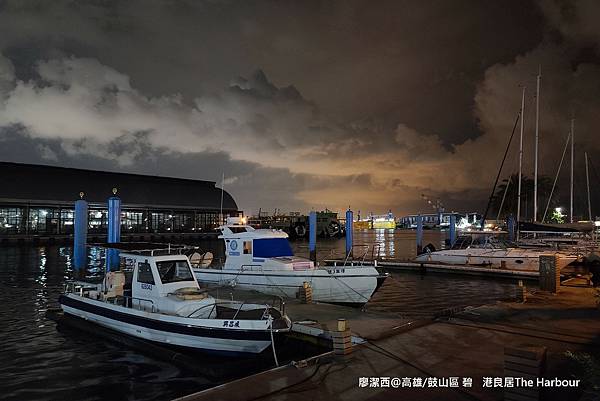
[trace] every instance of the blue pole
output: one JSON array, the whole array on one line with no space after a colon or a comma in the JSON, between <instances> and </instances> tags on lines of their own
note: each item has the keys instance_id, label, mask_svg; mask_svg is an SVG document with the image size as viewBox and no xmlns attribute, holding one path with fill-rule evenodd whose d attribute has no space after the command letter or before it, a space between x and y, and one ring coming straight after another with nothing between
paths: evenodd
<instances>
[{"instance_id":1,"label":"blue pole","mask_svg":"<svg viewBox=\"0 0 600 401\"><path fill-rule=\"evenodd\" d=\"M515 220L513 215L509 215L508 219L507 220L507 228L509 239L509 241L514 241L515 237Z\"/></svg>"},{"instance_id":2,"label":"blue pole","mask_svg":"<svg viewBox=\"0 0 600 401\"><path fill-rule=\"evenodd\" d=\"M421 254L422 250L423 234L423 216L419 215L417 217L417 229L416 236L417 254Z\"/></svg>"},{"instance_id":3,"label":"blue pole","mask_svg":"<svg viewBox=\"0 0 600 401\"><path fill-rule=\"evenodd\" d=\"M316 240L317 220L315 211L311 211L309 215L309 248L310 260L316 263Z\"/></svg>"},{"instance_id":4,"label":"blue pole","mask_svg":"<svg viewBox=\"0 0 600 401\"><path fill-rule=\"evenodd\" d=\"M449 231L450 241L450 247L452 247L456 240L456 215L452 214L453 215L450 215Z\"/></svg>"},{"instance_id":5,"label":"blue pole","mask_svg":"<svg viewBox=\"0 0 600 401\"><path fill-rule=\"evenodd\" d=\"M88 226L88 204L84 199L80 199L75 202L74 227L74 266L75 270L80 270L85 268L87 260L86 246ZM82 198L84 193L79 193Z\"/></svg>"},{"instance_id":6,"label":"blue pole","mask_svg":"<svg viewBox=\"0 0 600 401\"><path fill-rule=\"evenodd\" d=\"M346 256L349 256L352 251L353 243L353 213L351 210L347 210L346 213L346 229L345 227L346 233Z\"/></svg>"},{"instance_id":7,"label":"blue pole","mask_svg":"<svg viewBox=\"0 0 600 401\"><path fill-rule=\"evenodd\" d=\"M108 199L108 243L116 243L120 242L121 216L121 201L119 197L113 196ZM119 252L115 249L109 249L107 256L107 271L118 270L119 262ZM116 189L113 189L113 192L116 196Z\"/></svg>"}]
</instances>

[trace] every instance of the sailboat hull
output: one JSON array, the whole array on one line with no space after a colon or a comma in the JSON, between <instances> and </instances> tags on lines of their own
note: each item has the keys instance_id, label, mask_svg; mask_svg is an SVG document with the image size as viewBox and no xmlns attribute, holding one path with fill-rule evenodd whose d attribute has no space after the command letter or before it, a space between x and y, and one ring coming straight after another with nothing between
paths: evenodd
<instances>
[{"instance_id":1,"label":"sailboat hull","mask_svg":"<svg viewBox=\"0 0 600 401\"><path fill-rule=\"evenodd\" d=\"M472 248L467 249L438 251L424 254L418 256L414 261L421 262L429 262L459 265L485 265L497 268L504 268L513 270L532 271L539 271L539 256L547 254L528 250L514 249L504 249L492 250ZM557 268L560 269L577 260L576 256L559 255Z\"/></svg>"}]
</instances>

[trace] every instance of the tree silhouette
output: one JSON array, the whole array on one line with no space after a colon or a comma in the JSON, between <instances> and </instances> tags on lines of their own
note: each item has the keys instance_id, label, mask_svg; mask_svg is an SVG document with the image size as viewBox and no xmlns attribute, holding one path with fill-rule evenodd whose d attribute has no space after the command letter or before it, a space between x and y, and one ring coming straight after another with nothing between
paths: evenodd
<instances>
[{"instance_id":1,"label":"tree silhouette","mask_svg":"<svg viewBox=\"0 0 600 401\"><path fill-rule=\"evenodd\" d=\"M518 194L518 174L513 174L508 178L503 180L498 186L491 203L491 219L497 216L501 206L503 197L505 196L504 203L500 212L500 218L505 219L508 215L512 214L516 216L517 212ZM524 175L522 176L521 199L521 221L533 220L533 212L534 180ZM552 187L553 181L549 176L538 175L538 211L537 220L541 221ZM550 205L550 210L554 207L557 201L553 200Z\"/></svg>"}]
</instances>

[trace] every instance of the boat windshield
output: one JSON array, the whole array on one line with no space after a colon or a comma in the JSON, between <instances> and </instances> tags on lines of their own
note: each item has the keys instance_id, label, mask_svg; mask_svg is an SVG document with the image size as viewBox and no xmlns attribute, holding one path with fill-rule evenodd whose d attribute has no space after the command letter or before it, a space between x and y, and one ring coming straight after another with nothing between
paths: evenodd
<instances>
[{"instance_id":1,"label":"boat windshield","mask_svg":"<svg viewBox=\"0 0 600 401\"><path fill-rule=\"evenodd\" d=\"M193 281L194 278L190 269L188 262L183 260L172 260L170 261L164 261L156 262L161 282L164 284L185 281Z\"/></svg>"},{"instance_id":2,"label":"boat windshield","mask_svg":"<svg viewBox=\"0 0 600 401\"><path fill-rule=\"evenodd\" d=\"M289 256L293 256L293 252L290 246L289 241L285 238L265 238L263 239L257 239L253 240L253 245L254 249L253 253L253 257L258 257L267 258Z\"/></svg>"}]
</instances>

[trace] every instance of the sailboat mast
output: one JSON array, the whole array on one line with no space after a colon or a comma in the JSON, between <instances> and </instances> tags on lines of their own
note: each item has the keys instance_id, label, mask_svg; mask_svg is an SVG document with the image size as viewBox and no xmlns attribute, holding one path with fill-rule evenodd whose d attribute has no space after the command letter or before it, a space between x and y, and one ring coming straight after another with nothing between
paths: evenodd
<instances>
[{"instance_id":1,"label":"sailboat mast","mask_svg":"<svg viewBox=\"0 0 600 401\"><path fill-rule=\"evenodd\" d=\"M573 214L573 194L574 186L573 181L574 177L573 172L574 174L574 141L575 143L574 134L574 126L575 120L573 117L571 120L571 146L570 177L570 223L574 223Z\"/></svg>"},{"instance_id":2,"label":"sailboat mast","mask_svg":"<svg viewBox=\"0 0 600 401\"><path fill-rule=\"evenodd\" d=\"M538 207L537 203L538 199L538 153L539 131L539 108L540 94L541 72L541 66L540 64L537 78L536 99L536 111L535 134L535 151L534 184L534 197L533 222L537 222L537 213Z\"/></svg>"},{"instance_id":3,"label":"sailboat mast","mask_svg":"<svg viewBox=\"0 0 600 401\"><path fill-rule=\"evenodd\" d=\"M585 156L586 176L587 190L588 210L588 220L592 222L592 217L590 195L589 175L588 160L588 156L587 152L585 152Z\"/></svg>"},{"instance_id":4,"label":"sailboat mast","mask_svg":"<svg viewBox=\"0 0 600 401\"><path fill-rule=\"evenodd\" d=\"M524 121L524 115L525 93L525 88L524 86L522 92L521 115L520 135L519 156L519 162L518 185L518 191L517 214L517 241L519 238L519 232L518 228L520 220L521 204L521 197L522 175L522 167L523 145Z\"/></svg>"}]
</instances>

